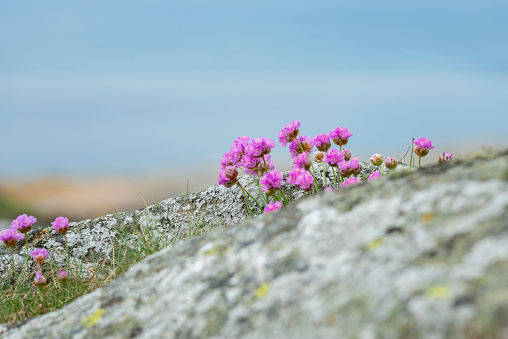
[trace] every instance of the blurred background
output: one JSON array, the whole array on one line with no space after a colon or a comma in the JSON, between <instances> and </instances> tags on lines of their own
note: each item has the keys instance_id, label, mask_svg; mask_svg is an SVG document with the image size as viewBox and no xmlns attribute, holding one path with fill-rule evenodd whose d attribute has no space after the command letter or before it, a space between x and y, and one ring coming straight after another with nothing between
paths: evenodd
<instances>
[{"instance_id":1,"label":"blurred background","mask_svg":"<svg viewBox=\"0 0 508 339\"><path fill-rule=\"evenodd\" d=\"M436 147L425 159L426 164L435 164L440 153L447 151L457 156L488 147L501 148L508 146L508 43L508 1L369 0L359 1L320 0L197 1L49 1L0 1L0 218L5 226L21 212L37 216L40 226L63 214L73 221L98 217L108 213L139 208L148 205L190 190L195 191L216 183L220 159L237 136L268 137L277 140L277 132L292 120L301 120L301 133L314 137L342 125L353 133L348 146L355 156L366 162L374 152L400 159L413 138L428 137ZM287 170L292 165L287 149L278 144L272 153L278 169Z\"/></svg>"}]
</instances>

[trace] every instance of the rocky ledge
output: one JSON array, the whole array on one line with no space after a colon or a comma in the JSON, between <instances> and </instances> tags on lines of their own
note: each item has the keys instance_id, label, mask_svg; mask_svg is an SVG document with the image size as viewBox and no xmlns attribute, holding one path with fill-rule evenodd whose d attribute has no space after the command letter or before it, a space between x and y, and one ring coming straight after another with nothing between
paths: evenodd
<instances>
[{"instance_id":1,"label":"rocky ledge","mask_svg":"<svg viewBox=\"0 0 508 339\"><path fill-rule=\"evenodd\" d=\"M152 255L106 286L76 300L62 309L21 323L4 326L3 338L237 338L508 338L508 154L507 150L490 157L481 157L457 162L452 166L434 166L415 172L403 171L363 184L315 195L295 203L281 211L248 219L240 190L227 203L205 195L170 199L145 211L126 212L122 220L115 215L104 217L99 230L88 229L87 238L80 236L75 242L90 242L90 249L102 251L92 244L95 239L114 238L114 224L126 227L143 227L143 213L153 212L161 228L168 229L186 211L203 211L202 218L222 218L220 222L232 226L214 230L203 236L180 242ZM223 214L204 213L212 206ZM87 221L73 225L77 233L80 226L93 222ZM209 190L226 190L213 185Z\"/></svg>"}]
</instances>

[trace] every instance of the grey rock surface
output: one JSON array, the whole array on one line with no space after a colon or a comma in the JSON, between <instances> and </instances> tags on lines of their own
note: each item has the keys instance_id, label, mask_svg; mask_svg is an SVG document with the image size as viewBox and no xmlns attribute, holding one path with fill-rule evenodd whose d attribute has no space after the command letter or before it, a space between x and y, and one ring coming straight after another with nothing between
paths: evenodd
<instances>
[{"instance_id":1,"label":"grey rock surface","mask_svg":"<svg viewBox=\"0 0 508 339\"><path fill-rule=\"evenodd\" d=\"M82 297L60 310L32 319L25 323L5 326L2 338L344 338L508 338L508 149L492 157L458 161L452 166L436 166L417 171L401 171L364 184L312 196L289 206L281 211L245 219L245 210L224 209L221 216L231 225L176 244L152 255L136 265L105 287ZM166 212L177 218L179 210L168 204ZM173 219L158 211L161 222L172 223ZM132 223L141 223L133 211ZM213 203L209 202L199 208L204 211Z\"/></svg>"}]
</instances>

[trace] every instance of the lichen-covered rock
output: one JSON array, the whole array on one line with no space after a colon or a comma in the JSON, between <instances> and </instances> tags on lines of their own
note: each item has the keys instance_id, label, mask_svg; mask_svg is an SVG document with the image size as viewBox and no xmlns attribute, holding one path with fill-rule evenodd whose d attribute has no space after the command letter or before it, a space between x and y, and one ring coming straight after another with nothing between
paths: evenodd
<instances>
[{"instance_id":1,"label":"lichen-covered rock","mask_svg":"<svg viewBox=\"0 0 508 339\"><path fill-rule=\"evenodd\" d=\"M24 324L6 327L4 338L205 338L508 338L508 149L491 158L478 158L449 165L430 167L420 171L404 171L364 184L312 196L277 212L248 219L231 227L215 230L201 237L192 238L156 253L134 266L107 286L80 298L62 309L31 320Z\"/></svg>"}]
</instances>

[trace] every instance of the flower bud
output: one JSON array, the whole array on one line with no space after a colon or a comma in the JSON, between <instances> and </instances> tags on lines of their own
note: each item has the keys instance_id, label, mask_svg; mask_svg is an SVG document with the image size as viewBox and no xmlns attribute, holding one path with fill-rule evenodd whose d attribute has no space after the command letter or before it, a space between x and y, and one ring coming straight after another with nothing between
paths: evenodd
<instances>
[{"instance_id":1,"label":"flower bud","mask_svg":"<svg viewBox=\"0 0 508 339\"><path fill-rule=\"evenodd\" d=\"M47 284L47 281L45 277L38 271L37 270L36 275L34 280L34 284L39 288L43 287L44 286Z\"/></svg>"},{"instance_id":2,"label":"flower bud","mask_svg":"<svg viewBox=\"0 0 508 339\"><path fill-rule=\"evenodd\" d=\"M392 169L396 168L398 163L396 159L393 157L387 157L385 161L385 165L388 169Z\"/></svg>"},{"instance_id":3,"label":"flower bud","mask_svg":"<svg viewBox=\"0 0 508 339\"><path fill-rule=\"evenodd\" d=\"M381 154L377 154L376 152L370 159L371 163L375 166L379 166L383 164L383 158Z\"/></svg>"},{"instance_id":4,"label":"flower bud","mask_svg":"<svg viewBox=\"0 0 508 339\"><path fill-rule=\"evenodd\" d=\"M452 159L452 154L451 154L447 152L443 152L439 157L438 162L440 164L447 163L451 161Z\"/></svg>"}]
</instances>

